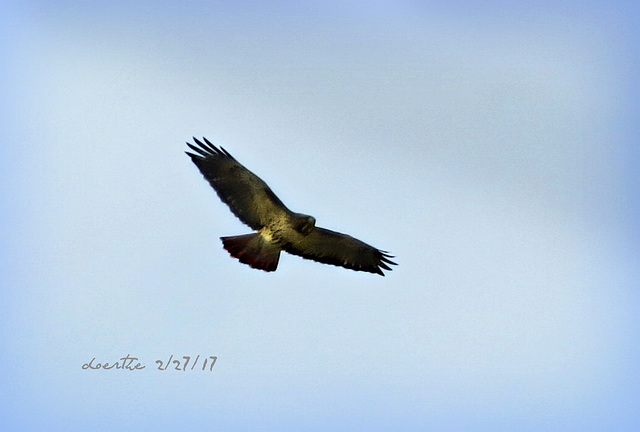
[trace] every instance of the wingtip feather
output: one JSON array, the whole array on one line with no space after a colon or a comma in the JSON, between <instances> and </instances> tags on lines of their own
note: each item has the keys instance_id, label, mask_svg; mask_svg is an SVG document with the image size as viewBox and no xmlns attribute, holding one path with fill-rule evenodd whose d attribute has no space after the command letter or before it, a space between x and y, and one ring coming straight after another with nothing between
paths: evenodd
<instances>
[{"instance_id":1,"label":"wingtip feather","mask_svg":"<svg viewBox=\"0 0 640 432\"><path fill-rule=\"evenodd\" d=\"M205 143L199 142L199 146L200 145L205 149L206 149L214 154L220 154L220 151L204 137L203 136L203 141L204 139Z\"/></svg>"}]
</instances>

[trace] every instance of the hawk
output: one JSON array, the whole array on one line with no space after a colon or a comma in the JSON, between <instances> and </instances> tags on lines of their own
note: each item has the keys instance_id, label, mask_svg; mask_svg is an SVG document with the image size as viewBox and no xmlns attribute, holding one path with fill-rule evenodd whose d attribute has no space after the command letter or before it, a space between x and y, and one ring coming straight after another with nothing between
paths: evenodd
<instances>
[{"instance_id":1,"label":"hawk","mask_svg":"<svg viewBox=\"0 0 640 432\"><path fill-rule=\"evenodd\" d=\"M390 265L396 265L386 251L380 250L350 236L315 226L315 217L293 212L286 207L265 182L238 162L233 156L222 147L218 148L204 138L204 143L194 137L195 146L187 142L188 147L196 153L185 152L217 193L219 197L241 221L257 232L240 236L221 237L224 248L235 258L253 268L271 272L276 270L281 250L318 262L340 266L352 270L374 273L384 276L383 270L391 270Z\"/></svg>"}]
</instances>

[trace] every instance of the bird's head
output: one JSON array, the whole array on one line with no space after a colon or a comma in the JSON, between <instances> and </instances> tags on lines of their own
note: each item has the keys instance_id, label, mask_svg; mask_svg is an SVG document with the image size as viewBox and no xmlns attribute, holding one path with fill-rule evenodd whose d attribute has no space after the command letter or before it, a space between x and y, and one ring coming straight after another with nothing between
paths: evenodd
<instances>
[{"instance_id":1,"label":"bird's head","mask_svg":"<svg viewBox=\"0 0 640 432\"><path fill-rule=\"evenodd\" d=\"M316 221L314 217L307 215L296 213L294 216L296 221L295 226L295 230L305 235L307 235L312 231L315 226Z\"/></svg>"}]
</instances>

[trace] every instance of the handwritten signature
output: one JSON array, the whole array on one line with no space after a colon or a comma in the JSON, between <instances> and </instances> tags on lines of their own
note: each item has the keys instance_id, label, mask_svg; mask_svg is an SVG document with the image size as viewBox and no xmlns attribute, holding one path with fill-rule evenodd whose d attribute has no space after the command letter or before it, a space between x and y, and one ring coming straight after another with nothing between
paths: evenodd
<instances>
[{"instance_id":1,"label":"handwritten signature","mask_svg":"<svg viewBox=\"0 0 640 432\"><path fill-rule=\"evenodd\" d=\"M156 360L157 370L164 371L173 366L170 370L184 371L199 370L211 372L217 360L217 356L210 356L208 357L197 355L193 361L191 356L185 356L179 357L172 355L166 361L160 360ZM133 371L145 369L146 365L142 364L137 357L131 357L129 353L127 356L120 358L118 361L110 363L102 363L96 362L95 356L89 362L82 365L82 370L94 370L103 369L108 370L115 369Z\"/></svg>"}]
</instances>

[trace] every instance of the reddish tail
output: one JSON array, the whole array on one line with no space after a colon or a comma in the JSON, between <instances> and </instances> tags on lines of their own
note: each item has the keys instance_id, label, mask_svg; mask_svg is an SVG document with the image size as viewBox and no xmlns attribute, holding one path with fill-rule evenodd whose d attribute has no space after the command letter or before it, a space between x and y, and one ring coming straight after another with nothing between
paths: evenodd
<instances>
[{"instance_id":1,"label":"reddish tail","mask_svg":"<svg viewBox=\"0 0 640 432\"><path fill-rule=\"evenodd\" d=\"M280 248L265 240L260 234L255 233L245 235L226 237L221 237L224 247L230 254L241 262L247 264L253 268L260 269L269 272L275 271L278 264L280 252Z\"/></svg>"}]
</instances>

